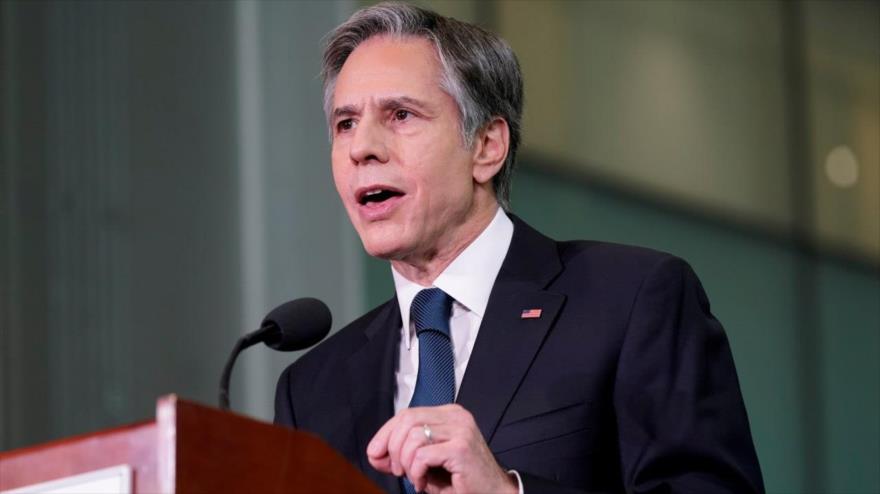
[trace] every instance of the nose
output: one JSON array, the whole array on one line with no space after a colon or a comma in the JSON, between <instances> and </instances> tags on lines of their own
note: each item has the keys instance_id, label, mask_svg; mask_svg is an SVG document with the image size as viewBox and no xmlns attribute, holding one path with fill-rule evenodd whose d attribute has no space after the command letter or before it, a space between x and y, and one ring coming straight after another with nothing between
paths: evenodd
<instances>
[{"instance_id":1,"label":"nose","mask_svg":"<svg viewBox=\"0 0 880 494\"><path fill-rule=\"evenodd\" d=\"M388 150L386 145L384 133L381 125L371 121L373 119L363 118L354 129L354 135L351 141L350 152L351 161L355 164L368 164L372 162L383 163L388 162Z\"/></svg>"}]
</instances>

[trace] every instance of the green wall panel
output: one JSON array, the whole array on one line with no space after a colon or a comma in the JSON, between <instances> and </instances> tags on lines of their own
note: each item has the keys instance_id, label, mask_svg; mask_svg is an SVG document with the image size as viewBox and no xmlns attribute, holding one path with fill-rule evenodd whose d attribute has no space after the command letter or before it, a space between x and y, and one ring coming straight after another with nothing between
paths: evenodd
<instances>
[{"instance_id":1,"label":"green wall panel","mask_svg":"<svg viewBox=\"0 0 880 494\"><path fill-rule=\"evenodd\" d=\"M839 493L880 493L880 361L880 279L863 272L823 261L818 268L821 340L821 383L825 400L822 404L826 435L825 441L829 484Z\"/></svg>"}]
</instances>

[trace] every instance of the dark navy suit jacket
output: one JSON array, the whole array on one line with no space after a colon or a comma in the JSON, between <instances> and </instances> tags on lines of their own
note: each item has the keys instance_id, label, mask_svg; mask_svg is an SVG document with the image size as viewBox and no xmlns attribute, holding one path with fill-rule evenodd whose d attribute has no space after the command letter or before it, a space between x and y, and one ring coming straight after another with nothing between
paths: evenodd
<instances>
[{"instance_id":1,"label":"dark navy suit jacket","mask_svg":"<svg viewBox=\"0 0 880 494\"><path fill-rule=\"evenodd\" d=\"M500 465L520 471L526 494L543 492L730 493L763 492L763 483L729 346L722 327L709 311L709 303L697 278L685 262L673 256L646 249L596 242L554 242L513 216L515 235L497 278L456 401L470 411ZM278 381L274 421L316 433L389 492L399 491L398 481L371 468L364 453L369 439L392 414L401 320L395 297L341 330L286 369ZM541 317L522 319L522 310L541 309Z\"/></svg>"}]
</instances>

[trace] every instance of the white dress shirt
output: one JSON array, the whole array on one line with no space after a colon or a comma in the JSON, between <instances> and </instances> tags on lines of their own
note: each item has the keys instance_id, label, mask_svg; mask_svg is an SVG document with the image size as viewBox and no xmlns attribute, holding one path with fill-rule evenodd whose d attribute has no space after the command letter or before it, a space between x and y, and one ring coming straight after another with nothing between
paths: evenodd
<instances>
[{"instance_id":1,"label":"white dress shirt","mask_svg":"<svg viewBox=\"0 0 880 494\"><path fill-rule=\"evenodd\" d=\"M435 280L433 286L442 290L454 299L450 321L450 330L455 362L455 388L457 396L485 311L491 291L508 249L513 235L513 224L502 209L498 208L495 217L477 238L459 254ZM396 387L394 403L395 412L407 408L414 392L419 362L418 340L415 329L410 320L410 307L415 296L420 290L427 288L405 278L392 267L392 272L402 319L399 360L396 372Z\"/></svg>"}]
</instances>

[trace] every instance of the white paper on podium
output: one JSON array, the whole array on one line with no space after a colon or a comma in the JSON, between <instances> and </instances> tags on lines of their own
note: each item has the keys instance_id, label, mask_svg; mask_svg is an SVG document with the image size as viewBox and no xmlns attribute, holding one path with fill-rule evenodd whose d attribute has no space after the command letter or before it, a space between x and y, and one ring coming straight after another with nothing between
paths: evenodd
<instances>
[{"instance_id":1,"label":"white paper on podium","mask_svg":"<svg viewBox=\"0 0 880 494\"><path fill-rule=\"evenodd\" d=\"M0 492L0 494L131 494L132 490L131 479L132 478L130 465L119 465L115 466L40 483L34 484Z\"/></svg>"}]
</instances>

